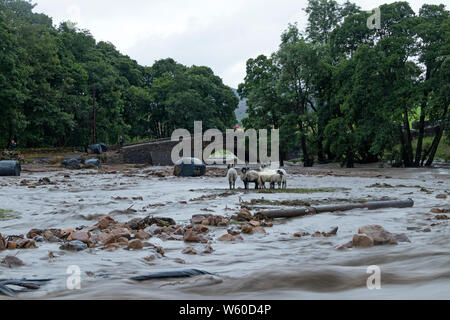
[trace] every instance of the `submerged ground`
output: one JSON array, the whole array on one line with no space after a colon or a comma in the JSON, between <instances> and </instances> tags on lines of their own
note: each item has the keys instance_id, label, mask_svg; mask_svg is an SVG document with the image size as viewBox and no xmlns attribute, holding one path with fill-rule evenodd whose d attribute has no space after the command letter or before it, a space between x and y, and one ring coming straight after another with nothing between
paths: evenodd
<instances>
[{"instance_id":1,"label":"submerged ground","mask_svg":"<svg viewBox=\"0 0 450 320\"><path fill-rule=\"evenodd\" d=\"M214 252L203 253L209 244L163 239L155 235L147 241L163 248L163 255L152 247L137 250L92 248L79 252L60 250L61 243L37 242L37 249L0 250L0 260L8 255L20 258L25 265L11 268L3 263L0 267L0 279L53 278L51 282L37 291L20 294L18 298L119 299L335 299L409 299L413 298L450 299L450 229L448 220L436 218L437 213L430 212L431 208L450 209L450 175L448 167L429 169L386 169L366 167L351 170L331 167L319 167L307 170L296 166L289 167L288 192L264 193L241 190L228 194L224 169L210 169L209 176L197 178L179 178L169 175L170 168L119 166L107 166L100 170L67 170L49 166L44 168L26 164L21 177L0 177L0 232L3 236L27 234L32 229L64 229L95 225L102 216L109 215L120 223L148 216L173 218L179 225L187 225L194 214L212 214L230 217L246 206L253 213L263 208L337 204L384 199L414 199L415 207L402 209L355 210L273 221L273 227L264 228L266 233L242 234L243 240L224 242L217 239L237 226L210 227L207 237ZM411 242L365 248L336 249L341 245L350 241L361 225L378 224L393 233L405 233ZM128 278L154 271L190 269L199 269L217 274L182 280L161 280L138 283ZM381 290L367 290L367 268L372 265L381 267ZM81 271L81 290L67 290L67 267L77 265ZM313 237L314 232L327 232L338 226L337 236ZM193 247L197 254L192 255L181 252L187 247ZM296 237L295 233L308 235Z\"/></svg>"}]
</instances>

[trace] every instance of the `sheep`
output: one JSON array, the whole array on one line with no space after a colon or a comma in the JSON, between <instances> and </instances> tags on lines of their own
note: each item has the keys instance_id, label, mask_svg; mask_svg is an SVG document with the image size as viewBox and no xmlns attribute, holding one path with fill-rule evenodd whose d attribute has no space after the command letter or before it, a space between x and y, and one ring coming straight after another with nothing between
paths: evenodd
<instances>
[{"instance_id":1,"label":"sheep","mask_svg":"<svg viewBox=\"0 0 450 320\"><path fill-rule=\"evenodd\" d=\"M243 167L239 173L239 175L241 179L244 183L245 189L248 189L248 184L251 183L255 183L255 189L258 189L261 184L262 184L260 176L258 172L253 170L251 170L247 167L244 168Z\"/></svg>"},{"instance_id":2,"label":"sheep","mask_svg":"<svg viewBox=\"0 0 450 320\"><path fill-rule=\"evenodd\" d=\"M273 171L269 171L266 170L258 172L260 177L260 188L261 186L264 190L266 188L265 185L268 181L270 184L272 177L272 176L276 175Z\"/></svg>"},{"instance_id":3,"label":"sheep","mask_svg":"<svg viewBox=\"0 0 450 320\"><path fill-rule=\"evenodd\" d=\"M229 183L230 190L235 189L235 186L238 175L237 171L233 167L229 165L228 168L227 176Z\"/></svg>"},{"instance_id":4,"label":"sheep","mask_svg":"<svg viewBox=\"0 0 450 320\"><path fill-rule=\"evenodd\" d=\"M284 188L282 189L286 189L287 187L287 175L285 170L283 169L279 169L276 174L272 175L270 181L270 185L271 189L275 189L275 184L277 184L279 189Z\"/></svg>"},{"instance_id":5,"label":"sheep","mask_svg":"<svg viewBox=\"0 0 450 320\"><path fill-rule=\"evenodd\" d=\"M279 169L277 172L281 175L282 179L281 178L282 185L282 189L287 189L287 176L288 178L287 172L283 169Z\"/></svg>"}]
</instances>

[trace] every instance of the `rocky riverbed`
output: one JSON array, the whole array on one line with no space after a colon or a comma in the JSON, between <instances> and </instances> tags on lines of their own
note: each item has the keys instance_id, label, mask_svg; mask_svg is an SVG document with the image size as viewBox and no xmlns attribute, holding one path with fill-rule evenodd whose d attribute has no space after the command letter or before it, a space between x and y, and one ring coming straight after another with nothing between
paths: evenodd
<instances>
[{"instance_id":1,"label":"rocky riverbed","mask_svg":"<svg viewBox=\"0 0 450 320\"><path fill-rule=\"evenodd\" d=\"M0 279L54 279L36 290L19 294L18 298L119 299L198 299L221 298L231 299L256 298L279 299L337 298L398 299L419 298L450 299L450 227L450 173L447 167L431 169L384 169L367 167L352 170L329 167L306 169L293 166L287 168L289 175L287 191L253 190L227 191L226 168L209 168L207 176L198 178L178 178L171 175L171 168L162 167L106 166L99 170L66 170L54 167L25 166L21 177L0 177ZM343 212L324 213L297 218L268 220L255 215L260 210L361 202L379 200L398 200L412 198L416 204L412 208L367 210L359 209ZM130 278L151 272L180 270L199 269L212 273L185 279L166 279L137 282ZM366 285L368 266L379 265L381 272L381 290L369 290ZM73 270L79 270L80 289L68 290L68 283L73 280Z\"/></svg>"}]
</instances>

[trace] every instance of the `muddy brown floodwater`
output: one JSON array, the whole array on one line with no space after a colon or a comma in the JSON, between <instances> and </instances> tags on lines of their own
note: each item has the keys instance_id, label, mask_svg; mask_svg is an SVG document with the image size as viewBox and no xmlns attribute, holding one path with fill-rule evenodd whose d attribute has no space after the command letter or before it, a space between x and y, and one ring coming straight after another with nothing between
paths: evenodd
<instances>
[{"instance_id":1,"label":"muddy brown floodwater","mask_svg":"<svg viewBox=\"0 0 450 320\"><path fill-rule=\"evenodd\" d=\"M247 203L253 214L259 208L277 208L307 203L314 205L381 199L414 199L415 207L400 209L355 210L344 212L326 213L298 218L274 220L272 228L265 228L266 233L242 234L243 240L231 242L217 241L231 227L211 227L208 234L213 253L202 253L207 245L202 243L186 243L181 240L164 240L154 235L148 241L164 249L164 256L157 253L153 246L134 251L121 249L110 251L97 248L76 252L61 250L59 243L37 242L37 249L0 250L0 258L11 255L21 259L25 265L12 268L0 264L0 279L49 278L54 279L39 290L19 294L17 298L36 299L321 299L450 299L450 235L449 220L437 219L431 208L450 209L450 176L448 167L429 169L389 169L367 168L351 170L321 167L308 170L290 166L289 171L288 188L295 189L290 193L259 193L240 189L234 194L223 195L228 185L226 178L212 176L196 178L157 177L148 170L169 170L169 168L122 168L115 170L94 171L49 170L42 172L26 169L20 178L0 177L0 232L3 236L26 234L33 228L47 229L54 228L61 229L95 225L101 216L108 215L122 223L149 215L173 218L177 224L187 225L194 214L234 215ZM361 225L378 224L393 233L405 233L410 242L364 248L336 249L341 245L350 241ZM216 274L184 279L172 279L136 282L128 278L156 271L179 270L192 268L203 270ZM377 265L381 270L381 289L369 290L366 285L368 276L367 267ZM81 290L67 289L68 266L78 266L81 272ZM326 232L338 226L337 235L330 237L312 237L316 231ZM191 245L199 254L189 255L181 252ZM53 184L37 183L41 178L48 178ZM310 234L295 238L294 233ZM440 194L446 194L449 198L435 197ZM238 186L242 189L243 183L238 179ZM51 250L54 258L48 257ZM153 259L143 259L153 255Z\"/></svg>"}]
</instances>

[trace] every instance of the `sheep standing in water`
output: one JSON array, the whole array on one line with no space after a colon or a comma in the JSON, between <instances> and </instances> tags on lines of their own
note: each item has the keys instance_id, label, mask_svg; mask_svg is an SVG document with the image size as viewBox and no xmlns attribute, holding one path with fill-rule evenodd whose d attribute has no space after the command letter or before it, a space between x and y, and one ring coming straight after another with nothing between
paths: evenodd
<instances>
[{"instance_id":1,"label":"sheep standing in water","mask_svg":"<svg viewBox=\"0 0 450 320\"><path fill-rule=\"evenodd\" d=\"M238 175L237 171L233 167L229 165L228 168L227 178L228 178L230 190L235 189L235 186Z\"/></svg>"},{"instance_id":2,"label":"sheep standing in water","mask_svg":"<svg viewBox=\"0 0 450 320\"><path fill-rule=\"evenodd\" d=\"M249 183L255 183L255 189L259 189L259 188L262 184L259 172L252 170L250 170L247 166L246 168L242 168L240 172L239 171L239 175L241 179L244 183L245 189L249 189L248 188Z\"/></svg>"}]
</instances>

